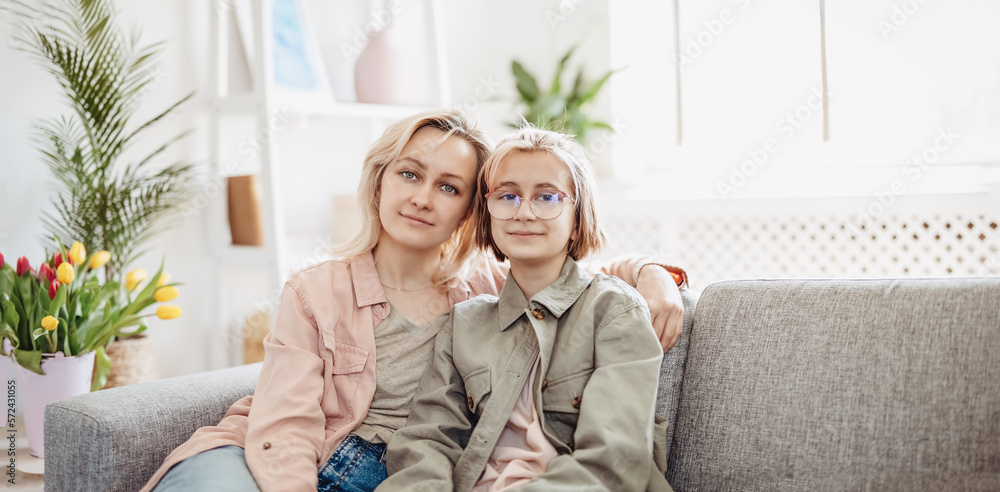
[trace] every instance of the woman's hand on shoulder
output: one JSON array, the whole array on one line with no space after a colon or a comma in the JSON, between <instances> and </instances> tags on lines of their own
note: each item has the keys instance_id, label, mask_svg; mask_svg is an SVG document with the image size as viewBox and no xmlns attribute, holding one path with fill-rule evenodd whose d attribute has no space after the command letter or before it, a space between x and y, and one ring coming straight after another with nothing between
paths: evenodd
<instances>
[{"instance_id":1,"label":"woman's hand on shoulder","mask_svg":"<svg viewBox=\"0 0 1000 492\"><path fill-rule=\"evenodd\" d=\"M640 269L636 289L646 301L650 311L652 325L662 347L665 352L674 346L682 333L683 321L683 301L678 287L672 275L664 268L655 264L648 264Z\"/></svg>"}]
</instances>

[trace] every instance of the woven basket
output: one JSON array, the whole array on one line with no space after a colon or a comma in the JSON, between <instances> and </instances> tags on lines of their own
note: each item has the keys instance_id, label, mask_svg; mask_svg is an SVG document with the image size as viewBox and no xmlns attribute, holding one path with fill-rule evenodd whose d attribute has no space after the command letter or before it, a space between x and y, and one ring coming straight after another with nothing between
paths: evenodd
<instances>
[{"instance_id":1,"label":"woven basket","mask_svg":"<svg viewBox=\"0 0 1000 492\"><path fill-rule=\"evenodd\" d=\"M113 363L105 388L111 388L155 380L159 378L151 339L145 335L139 335L117 340L108 347L107 354Z\"/></svg>"}]
</instances>

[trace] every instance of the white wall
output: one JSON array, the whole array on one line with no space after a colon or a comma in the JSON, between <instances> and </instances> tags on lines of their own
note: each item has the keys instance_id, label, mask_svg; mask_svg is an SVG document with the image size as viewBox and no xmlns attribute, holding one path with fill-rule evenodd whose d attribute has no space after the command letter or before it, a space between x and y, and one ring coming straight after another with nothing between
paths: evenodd
<instances>
[{"instance_id":1,"label":"white wall","mask_svg":"<svg viewBox=\"0 0 1000 492\"><path fill-rule=\"evenodd\" d=\"M815 67L807 53L817 47L811 37L798 45L780 44L800 78L785 78L790 83L754 99L768 72L755 65L720 78L741 56L739 37L759 32L757 23L799 15L806 21L787 35L810 37L812 11L800 6L787 11L775 3L722 0L689 6L682 38L698 35L723 8L749 6L740 23L729 24L723 37L695 61L686 92L691 98L686 120L710 126L689 128L685 147L675 145L672 10L670 2L590 0L515 0L502 2L443 0L452 104L479 113L482 127L496 139L508 132L515 91L509 63L517 58L548 87L559 55L579 42L578 58L592 78L611 68L629 67L612 79L612 86L594 104L598 116L624 126L620 135L599 133L589 149L612 199L628 193L649 199L718 197L713 183L756 142L760 142L785 110L764 107L787 96L792 103L809 94L788 88L810 83ZM0 51L0 234L0 249L9 261L24 254L37 259L42 253L40 215L47 206L54 183L29 140L32 119L57 115L63 107L52 79L24 54L11 51L6 41ZM317 248L328 241L334 228L333 196L354 193L363 153L380 129L358 121L300 117L279 135L286 220L295 262L307 261ZM247 0L118 1L124 21L142 26L144 41L167 40L161 83L149 94L139 117L148 117L194 89L199 95L147 140L152 143L187 127L197 131L159 163L185 158L208 167L209 10ZM210 335L232 327L218 325L214 311L220 301L212 285L217 271L208 256L209 219L200 212L156 240L139 265L152 270L163 255L174 278L182 283L183 318L173 322L152 321L150 331L155 340L159 367L164 377L196 372L220 365L219 347L209 347ZM996 129L997 67L984 36L995 36L995 30L973 29L957 37L955 63L968 68L983 60L975 88L987 102L977 102L953 91L964 79L946 78L936 97L977 111L942 116L960 117L982 130ZM315 0L312 22L320 27L330 79L339 100L351 100L350 63L341 56L338 43L353 36L366 2L332 4ZM268 296L260 273L249 269L227 275L226 309L235 325ZM842 65L835 65L830 84L854 102L831 116L835 138L849 132L842 118L846 111L857 111L858 97L866 96L865 84L840 77ZM928 4L926 13L892 39L913 44L914 33L932 23L949 13ZM897 165L854 185L860 194L873 193L901 171ZM763 171L745 191L767 196L778 185ZM844 179L842 170L832 169L824 179L811 178L816 186L796 188L798 193L819 194L820 185ZM832 35L851 17L829 5ZM875 154L903 159L916 148L872 150ZM891 14L892 0L869 8L873 19ZM967 161L995 149L987 138L979 142ZM0 12L0 39L10 34L9 15ZM817 139L817 121L809 121L800 134ZM253 130L235 125L230 133L238 142ZM997 180L995 174L965 174L970 179ZM225 155L240 158L234 144L223 149ZM844 53L831 50L831 60L843 64ZM983 0L975 0L963 8L986 8ZM922 179L921 186L935 188L937 179ZM410 0L403 15L420 12ZM767 46L767 36L757 35L751 41ZM763 60L777 68L782 60L769 57ZM926 140L925 132L913 130L912 137ZM721 139L709 138L717 130L729 136ZM802 155L801 151L789 151L786 160ZM741 100L757 110L736 107Z\"/></svg>"},{"instance_id":2,"label":"white wall","mask_svg":"<svg viewBox=\"0 0 1000 492\"><path fill-rule=\"evenodd\" d=\"M607 41L606 0L572 2L519 0L507 2L476 2L445 0L444 23L451 71L450 80L453 105L479 112L482 127L496 139L507 133L515 91L510 70L511 59L519 59L547 87L559 56L574 43L582 42L577 58L593 77L610 67ZM9 262L22 254L34 259L42 256L40 214L48 208L55 183L30 142L32 120L58 115L65 109L53 79L25 54L13 51L6 40L0 48L0 142L4 156L0 161L0 248ZM208 168L209 10L225 2L117 0L124 22L141 26L143 42L166 40L161 81L148 95L136 119L147 118L193 90L198 95L157 130L146 135L148 143L157 142L181 130L192 127L196 132L159 161L159 165L186 158ZM303 258L331 233L333 219L332 204L334 194L354 193L362 154L374 135L365 125L302 118L281 135L283 185L289 233ZM218 301L211 281L216 272L208 255L209 222L205 213L186 217L178 227L154 240L150 252L135 265L154 270L162 256L175 280L183 283L178 301L185 314L175 321L151 320L149 332L155 341L157 361L162 376L172 376L206 370L219 364L210 356L209 333L226 328L217 326L213 309ZM248 270L227 276L234 289L227 296L235 323L266 295L259 290L241 285L260 281L260 275ZM7 40L11 32L10 14L0 12L0 38ZM320 24L324 29L353 29L350 23L339 17ZM350 79L342 75L331 77L335 90L349 90ZM327 64L344 68L338 52ZM342 38L327 34L321 37L331 44ZM365 7L337 7L354 12Z\"/></svg>"},{"instance_id":3,"label":"white wall","mask_svg":"<svg viewBox=\"0 0 1000 492\"><path fill-rule=\"evenodd\" d=\"M994 1L930 2L911 0L849 0L826 3L827 76L829 91L829 141L823 139L823 115L814 92L821 87L820 3L791 0L719 0L680 2L681 106L677 101L674 2L616 1L612 7L613 62L631 66L613 80L614 114L628 124L616 152L616 178L635 195L653 199L665 196L696 199L730 199L874 195L896 184L910 194L979 192L1000 185L1000 144L995 136L1000 126L1000 57L995 49L1000 37L992 23L1000 9ZM927 151L930 167L917 174L913 157ZM762 157L746 166L750 172L732 179L734 168L740 168L752 153ZM677 112L682 113L684 144L677 143ZM946 144L939 140L940 132L958 134L957 141ZM738 184L735 192L719 193L719 183ZM763 156L761 148L771 138L774 151Z\"/></svg>"}]
</instances>

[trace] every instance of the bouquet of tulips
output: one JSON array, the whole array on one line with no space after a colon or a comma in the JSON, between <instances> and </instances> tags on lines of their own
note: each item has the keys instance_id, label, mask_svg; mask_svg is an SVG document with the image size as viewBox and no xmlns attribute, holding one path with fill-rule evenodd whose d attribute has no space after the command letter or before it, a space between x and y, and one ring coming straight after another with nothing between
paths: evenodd
<instances>
[{"instance_id":1,"label":"bouquet of tulips","mask_svg":"<svg viewBox=\"0 0 1000 492\"><path fill-rule=\"evenodd\" d=\"M19 258L14 266L6 263L0 252L0 331L4 340L3 354L11 357L24 368L43 375L41 364L44 354L63 353L66 357L97 351L92 391L104 387L112 363L105 350L116 337L138 334L147 329L143 319L154 314L163 320L180 317L181 311L177 305L162 304L154 311L147 311L155 302L165 303L179 296L175 284L169 284L169 275L163 272L163 264L151 279L143 269L137 269L127 273L124 286L111 279L102 282L100 271L111 257L109 251L99 251L88 256L84 245L76 241L68 250L56 237L57 251L40 264L37 272L26 257Z\"/></svg>"}]
</instances>

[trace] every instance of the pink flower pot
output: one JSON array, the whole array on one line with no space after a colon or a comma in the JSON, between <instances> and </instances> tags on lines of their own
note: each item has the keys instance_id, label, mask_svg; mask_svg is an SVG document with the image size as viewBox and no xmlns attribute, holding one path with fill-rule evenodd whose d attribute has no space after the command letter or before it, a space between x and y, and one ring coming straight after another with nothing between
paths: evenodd
<instances>
[{"instance_id":1,"label":"pink flower pot","mask_svg":"<svg viewBox=\"0 0 1000 492\"><path fill-rule=\"evenodd\" d=\"M44 459L44 410L46 405L65 398L90 392L96 353L92 351L78 356L66 357L61 351L54 354L44 354L41 364L44 375L37 374L18 365L16 367L20 382L17 393L26 428L30 454Z\"/></svg>"}]
</instances>

